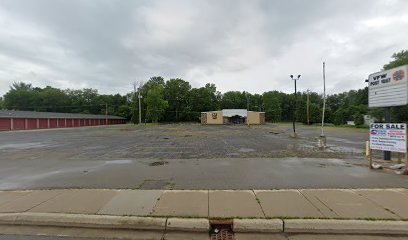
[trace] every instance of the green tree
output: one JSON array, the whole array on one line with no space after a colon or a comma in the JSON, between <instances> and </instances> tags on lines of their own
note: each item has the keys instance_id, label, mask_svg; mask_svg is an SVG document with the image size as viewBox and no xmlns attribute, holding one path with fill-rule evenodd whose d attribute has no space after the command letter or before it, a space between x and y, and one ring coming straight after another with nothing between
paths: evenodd
<instances>
[{"instance_id":1,"label":"green tree","mask_svg":"<svg viewBox=\"0 0 408 240\"><path fill-rule=\"evenodd\" d=\"M408 50L402 50L402 51L395 53L392 56L393 60L383 66L383 69L386 70L400 66L408 64Z\"/></svg>"},{"instance_id":2,"label":"green tree","mask_svg":"<svg viewBox=\"0 0 408 240\"><path fill-rule=\"evenodd\" d=\"M219 105L219 91L218 93L215 86L216 85L207 83L204 87L198 88L194 88L191 90L190 97L190 102L192 111L196 112L197 120L199 117L199 112L201 112L219 110L220 106Z\"/></svg>"},{"instance_id":3,"label":"green tree","mask_svg":"<svg viewBox=\"0 0 408 240\"><path fill-rule=\"evenodd\" d=\"M169 105L168 109L166 110L165 121L175 121L184 120L182 121L188 120L188 111L190 110L189 105L189 98L191 86L188 82L178 78L174 79L171 79L165 83L164 92L164 98L168 101Z\"/></svg>"},{"instance_id":4,"label":"green tree","mask_svg":"<svg viewBox=\"0 0 408 240\"><path fill-rule=\"evenodd\" d=\"M230 92L225 92L221 97L221 102L220 104L222 109L247 109L247 104L251 97L249 93L237 91L228 91Z\"/></svg>"},{"instance_id":5,"label":"green tree","mask_svg":"<svg viewBox=\"0 0 408 240\"><path fill-rule=\"evenodd\" d=\"M4 96L4 107L8 109L19 110L33 110L35 106L38 101L38 92L34 90L31 84L27 84L23 82L14 82L11 87L10 85L10 89Z\"/></svg>"},{"instance_id":6,"label":"green tree","mask_svg":"<svg viewBox=\"0 0 408 240\"><path fill-rule=\"evenodd\" d=\"M146 97L144 101L147 107L147 116L152 122L156 123L163 117L165 110L168 106L168 101L164 100L164 96L163 95L164 89L163 87L158 85L148 91Z\"/></svg>"},{"instance_id":7,"label":"green tree","mask_svg":"<svg viewBox=\"0 0 408 240\"><path fill-rule=\"evenodd\" d=\"M263 104L265 112L266 121L273 122L277 122L281 120L281 110L280 97L280 93L276 91L271 91L263 94Z\"/></svg>"},{"instance_id":8,"label":"green tree","mask_svg":"<svg viewBox=\"0 0 408 240\"><path fill-rule=\"evenodd\" d=\"M354 119L354 124L358 126L363 125L364 125L364 115L359 113L357 113L353 115Z\"/></svg>"},{"instance_id":9,"label":"green tree","mask_svg":"<svg viewBox=\"0 0 408 240\"><path fill-rule=\"evenodd\" d=\"M68 97L65 93L65 92L59 89L51 87L52 86L48 86L43 89L39 90L38 97L38 109L42 111L63 112L67 112L68 109L68 111L70 110L66 107L70 105L70 101Z\"/></svg>"}]
</instances>

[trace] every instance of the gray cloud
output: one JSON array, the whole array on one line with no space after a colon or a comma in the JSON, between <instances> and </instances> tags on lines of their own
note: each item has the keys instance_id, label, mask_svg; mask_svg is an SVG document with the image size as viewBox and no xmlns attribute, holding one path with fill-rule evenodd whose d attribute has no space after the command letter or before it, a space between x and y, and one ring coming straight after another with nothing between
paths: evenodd
<instances>
[{"instance_id":1,"label":"gray cloud","mask_svg":"<svg viewBox=\"0 0 408 240\"><path fill-rule=\"evenodd\" d=\"M408 14L400 10L408 8L408 2L402 0L354 1L348 0L320 1L238 1L234 0L210 1L101 1L73 0L69 1L47 0L0 0L0 94L4 94L13 81L26 81L38 86L50 85L62 88L74 88L91 87L99 89L103 93L129 92L133 81L147 79L151 76L182 77L197 87L209 82L215 83L221 91L234 90L243 90L260 93L270 90L292 91L292 83L287 75L302 73L299 89L321 91L321 61L327 61L327 84L330 93L363 87L365 78L388 61L392 53L407 48L404 31L408 26Z\"/></svg>"}]
</instances>

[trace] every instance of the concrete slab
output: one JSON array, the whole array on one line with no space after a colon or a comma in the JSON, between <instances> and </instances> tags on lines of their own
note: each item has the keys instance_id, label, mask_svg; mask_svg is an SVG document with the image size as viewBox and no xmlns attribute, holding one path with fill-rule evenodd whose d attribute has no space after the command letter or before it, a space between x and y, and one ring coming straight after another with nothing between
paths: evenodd
<instances>
[{"instance_id":1,"label":"concrete slab","mask_svg":"<svg viewBox=\"0 0 408 240\"><path fill-rule=\"evenodd\" d=\"M259 204L256 199L255 194L251 191L246 190L242 191L209 191L209 217L212 218L229 218L238 217L243 218L247 217L248 218L255 217L260 218L265 217Z\"/></svg>"},{"instance_id":2,"label":"concrete slab","mask_svg":"<svg viewBox=\"0 0 408 240\"><path fill-rule=\"evenodd\" d=\"M391 211L395 214L399 216L403 219L408 219L408 195L397 191L391 190L386 190L353 190L358 194L363 196L379 205L385 209Z\"/></svg>"},{"instance_id":3,"label":"concrete slab","mask_svg":"<svg viewBox=\"0 0 408 240\"><path fill-rule=\"evenodd\" d=\"M340 216L335 212L331 209L326 206L323 202L309 191L299 190L313 205L314 206L319 209L319 213L320 212L327 218L339 218Z\"/></svg>"},{"instance_id":4,"label":"concrete slab","mask_svg":"<svg viewBox=\"0 0 408 240\"><path fill-rule=\"evenodd\" d=\"M302 193L306 193L316 198L320 201L328 208L335 212L338 217L343 218L370 219L370 218L379 219L399 219L399 217L391 213L380 207L363 197L357 194L350 190L330 190L326 189L324 190L301 190Z\"/></svg>"},{"instance_id":5,"label":"concrete slab","mask_svg":"<svg viewBox=\"0 0 408 240\"><path fill-rule=\"evenodd\" d=\"M146 216L152 213L154 207L163 192L162 190L118 190L117 195L112 198L109 202L98 211L98 214L115 215L124 215L128 216L132 215L137 216Z\"/></svg>"},{"instance_id":6,"label":"concrete slab","mask_svg":"<svg viewBox=\"0 0 408 240\"><path fill-rule=\"evenodd\" d=\"M56 190L45 190L43 191L34 191L19 197L18 198L1 205L0 206L0 212L3 213L20 212L24 212L44 202L53 198L62 193L62 191Z\"/></svg>"},{"instance_id":7,"label":"concrete slab","mask_svg":"<svg viewBox=\"0 0 408 240\"><path fill-rule=\"evenodd\" d=\"M10 201L13 201L17 199L22 196L26 195L30 193L30 191L1 191L0 194L0 205L4 204Z\"/></svg>"},{"instance_id":8,"label":"concrete slab","mask_svg":"<svg viewBox=\"0 0 408 240\"><path fill-rule=\"evenodd\" d=\"M59 195L52 199L41 204L35 207L28 211L31 212L56 213L71 213L94 214L97 212L109 201L118 193L113 190L83 190L65 190Z\"/></svg>"},{"instance_id":9,"label":"concrete slab","mask_svg":"<svg viewBox=\"0 0 408 240\"><path fill-rule=\"evenodd\" d=\"M259 200L266 217L310 217L315 218L324 217L324 215L320 212L318 208L311 204L311 202L307 199L297 190L282 190L266 191L260 190L262 191L255 191L256 196Z\"/></svg>"},{"instance_id":10,"label":"concrete slab","mask_svg":"<svg viewBox=\"0 0 408 240\"><path fill-rule=\"evenodd\" d=\"M163 216L186 217L208 217L208 190L194 191L183 191L173 190L171 191L166 191L162 194L153 211L153 215L158 216Z\"/></svg>"},{"instance_id":11,"label":"concrete slab","mask_svg":"<svg viewBox=\"0 0 408 240\"><path fill-rule=\"evenodd\" d=\"M235 239L238 240L255 240L253 239L260 240L287 240L287 238L282 234L255 233L235 233Z\"/></svg>"},{"instance_id":12,"label":"concrete slab","mask_svg":"<svg viewBox=\"0 0 408 240\"><path fill-rule=\"evenodd\" d=\"M396 191L400 192L404 194L408 195L408 189L397 189Z\"/></svg>"}]
</instances>

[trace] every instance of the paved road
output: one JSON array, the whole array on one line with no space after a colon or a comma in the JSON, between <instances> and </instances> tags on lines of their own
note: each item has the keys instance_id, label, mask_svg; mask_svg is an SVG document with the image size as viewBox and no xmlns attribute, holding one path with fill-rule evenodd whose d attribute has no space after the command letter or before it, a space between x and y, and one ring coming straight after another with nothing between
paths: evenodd
<instances>
[{"instance_id":1,"label":"paved road","mask_svg":"<svg viewBox=\"0 0 408 240\"><path fill-rule=\"evenodd\" d=\"M16 160L11 163L3 164L0 170L0 189L44 189L67 188L116 188L139 189L270 189L293 188L375 188L408 187L408 178L404 176L376 171L370 171L367 167L356 165L362 163L358 161L334 159L287 158L283 159L274 159L270 158L258 159L234 158L232 159L178 159L155 160L151 159L137 160L128 159L100 161L88 160L75 161L23 160Z\"/></svg>"},{"instance_id":2,"label":"paved road","mask_svg":"<svg viewBox=\"0 0 408 240\"><path fill-rule=\"evenodd\" d=\"M0 190L15 189L76 188L183 189L265 189L288 188L365 188L404 187L408 186L408 178L391 173L369 171L363 158L364 140L368 137L365 129L329 128L326 131L330 148L323 151L318 149L316 139L319 135L319 127L299 127L300 140L289 138L290 125L268 125L255 127L182 125L173 124L154 126L111 126L80 128L9 132L0 132Z\"/></svg>"}]
</instances>

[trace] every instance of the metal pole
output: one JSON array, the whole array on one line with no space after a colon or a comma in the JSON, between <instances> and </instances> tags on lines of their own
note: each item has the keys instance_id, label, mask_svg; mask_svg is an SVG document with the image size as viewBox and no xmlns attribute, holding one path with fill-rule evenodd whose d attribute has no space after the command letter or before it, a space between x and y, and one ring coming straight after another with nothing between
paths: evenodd
<instances>
[{"instance_id":1,"label":"metal pole","mask_svg":"<svg viewBox=\"0 0 408 240\"><path fill-rule=\"evenodd\" d=\"M384 108L384 113L385 121L386 123L390 123L391 121L391 107L388 107ZM391 152L389 151L384 151L384 160L391 160Z\"/></svg>"},{"instance_id":2,"label":"metal pole","mask_svg":"<svg viewBox=\"0 0 408 240\"><path fill-rule=\"evenodd\" d=\"M325 85L325 62L323 62L323 84L324 88L323 95L323 102L322 119L321 130L321 134L319 138L319 147L324 149L326 146L326 138L324 134L324 129L325 111L326 100Z\"/></svg>"},{"instance_id":3,"label":"metal pole","mask_svg":"<svg viewBox=\"0 0 408 240\"><path fill-rule=\"evenodd\" d=\"M324 86L323 99L323 107L322 120L321 131L321 135L322 137L326 136L324 134L324 128L325 112L326 99L325 86L325 62L323 62L323 82Z\"/></svg>"},{"instance_id":4,"label":"metal pole","mask_svg":"<svg viewBox=\"0 0 408 240\"><path fill-rule=\"evenodd\" d=\"M105 105L105 125L107 125L107 121L108 117L107 118L108 112L107 102Z\"/></svg>"},{"instance_id":5,"label":"metal pole","mask_svg":"<svg viewBox=\"0 0 408 240\"><path fill-rule=\"evenodd\" d=\"M249 111L249 97L248 93L246 93L247 105L247 111Z\"/></svg>"},{"instance_id":6,"label":"metal pole","mask_svg":"<svg viewBox=\"0 0 408 240\"><path fill-rule=\"evenodd\" d=\"M296 117L297 99L297 90L296 83L297 79L294 79L295 93L295 99L293 113L293 128L294 138L296 135L296 129L295 125Z\"/></svg>"},{"instance_id":7,"label":"metal pole","mask_svg":"<svg viewBox=\"0 0 408 240\"><path fill-rule=\"evenodd\" d=\"M141 118L142 120L141 116L142 118L141 113L142 115L141 108L141 100L142 96L141 95L140 88L138 88L138 100L139 108L138 106L139 110L139 124L141 124Z\"/></svg>"},{"instance_id":8,"label":"metal pole","mask_svg":"<svg viewBox=\"0 0 408 240\"><path fill-rule=\"evenodd\" d=\"M306 108L307 112L307 125L310 125L309 110L309 92L310 92L308 88L307 90L307 110Z\"/></svg>"}]
</instances>

